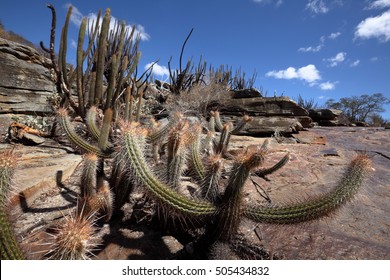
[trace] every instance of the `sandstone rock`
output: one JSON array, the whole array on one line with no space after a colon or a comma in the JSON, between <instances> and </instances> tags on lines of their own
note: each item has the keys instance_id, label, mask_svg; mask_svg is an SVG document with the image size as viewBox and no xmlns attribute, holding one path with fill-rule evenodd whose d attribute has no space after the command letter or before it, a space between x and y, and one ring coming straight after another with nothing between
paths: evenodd
<instances>
[{"instance_id":1,"label":"sandstone rock","mask_svg":"<svg viewBox=\"0 0 390 280\"><path fill-rule=\"evenodd\" d=\"M342 125L342 123L339 118L342 114L342 110L332 109L317 109L315 110L309 110L309 115L312 120L317 123L321 126L337 126Z\"/></svg>"},{"instance_id":2,"label":"sandstone rock","mask_svg":"<svg viewBox=\"0 0 390 280\"><path fill-rule=\"evenodd\" d=\"M81 155L70 154L60 146L51 140L48 139L45 146L29 146L17 145L14 152L18 159L14 176L13 191L14 196L10 198L12 203L17 206L13 209L19 211L22 207L27 207L41 194L47 191L48 189L61 184L71 176L82 159ZM10 145L0 144L0 150L7 148Z\"/></svg>"},{"instance_id":3,"label":"sandstone rock","mask_svg":"<svg viewBox=\"0 0 390 280\"><path fill-rule=\"evenodd\" d=\"M0 38L0 103L1 127L8 126L11 119L6 118L12 116L9 114L24 114L41 116L52 112L48 102L48 97L52 94L55 89L55 85L51 78L50 64L50 60L40 55L37 51L30 47ZM4 128L2 128L0 132L4 135Z\"/></svg>"},{"instance_id":4,"label":"sandstone rock","mask_svg":"<svg viewBox=\"0 0 390 280\"><path fill-rule=\"evenodd\" d=\"M255 88L249 88L251 89L236 90L232 91L232 93L231 97L234 99L245 98L251 98L262 97L262 95L260 91Z\"/></svg>"},{"instance_id":5,"label":"sandstone rock","mask_svg":"<svg viewBox=\"0 0 390 280\"><path fill-rule=\"evenodd\" d=\"M222 99L218 101L212 102L209 107L212 109L218 109L222 115L232 115L241 116L244 114L251 116L282 116L286 117L303 116L308 116L308 111L298 105L288 97L277 97L273 98L265 97L259 97L255 98L250 98L228 99Z\"/></svg>"},{"instance_id":6,"label":"sandstone rock","mask_svg":"<svg viewBox=\"0 0 390 280\"><path fill-rule=\"evenodd\" d=\"M256 117L252 117L251 116L252 120L246 124L244 128L237 135L259 136L272 135L276 133L286 134L295 133L303 130L303 126L297 119L293 118L275 116L271 117L258 117L254 116ZM226 116L226 115L221 118L225 122L230 121L234 122L237 117L231 116Z\"/></svg>"},{"instance_id":7,"label":"sandstone rock","mask_svg":"<svg viewBox=\"0 0 390 280\"><path fill-rule=\"evenodd\" d=\"M213 110L219 110L223 119L234 122L238 120L238 116L247 115L252 116L252 121L248 123L242 132L242 134L251 135L257 135L272 134L276 132L289 133L293 133L312 126L312 122L306 110L298 105L288 97L277 97L273 98L261 97L250 97L248 98L228 98L215 101L210 104L209 108Z\"/></svg>"}]
</instances>

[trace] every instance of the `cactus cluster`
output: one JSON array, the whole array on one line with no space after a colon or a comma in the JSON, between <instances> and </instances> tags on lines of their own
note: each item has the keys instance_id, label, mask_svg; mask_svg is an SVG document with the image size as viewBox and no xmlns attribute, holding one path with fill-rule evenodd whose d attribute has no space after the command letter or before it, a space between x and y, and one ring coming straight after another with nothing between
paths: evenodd
<instances>
[{"instance_id":1,"label":"cactus cluster","mask_svg":"<svg viewBox=\"0 0 390 280\"><path fill-rule=\"evenodd\" d=\"M216 242L231 243L235 241L242 216L261 223L289 224L308 221L326 216L347 202L355 195L370 167L370 160L364 155L358 155L350 164L343 178L335 188L325 195L290 205L272 206L246 205L242 198L243 188L250 175L263 177L280 169L289 161L288 153L270 168L261 168L268 152L268 140L263 145L253 150L246 150L233 154L228 150L231 134L240 131L251 118L245 116L235 124L222 122L218 112L211 112L208 124L203 126L199 121L186 117L179 113L173 114L167 124L161 126L154 120L145 123L122 121L118 123L117 134L112 136L110 153L105 153L96 145L92 145L77 135L72 127L63 127L71 141L90 154L84 157L85 166L82 178L86 177L91 170L90 166L96 167L96 157L103 161L112 161L112 173L108 180L112 195L115 199L101 199L106 202L110 201L114 205L100 204L93 210L97 212L108 208L118 210L128 200L134 186L143 186L147 194L155 201L159 211L165 213L160 217L181 221L184 227L190 225L204 229L204 235L197 240L203 247L206 239L209 247ZM61 110L58 115L60 124L70 125L69 117ZM189 178L197 189L191 193L182 190ZM96 181L97 170L94 171L86 181ZM99 191L84 191L95 197L99 195ZM221 176L228 176L228 180L224 183ZM162 157L156 158L157 149ZM204 128L208 133L201 133ZM108 177L100 172L100 176Z\"/></svg>"},{"instance_id":2,"label":"cactus cluster","mask_svg":"<svg viewBox=\"0 0 390 280\"><path fill-rule=\"evenodd\" d=\"M138 48L139 39L134 39L134 28L130 31L125 28L125 23L117 24L114 30L109 30L110 12L107 8L100 25L100 12L96 23L90 23L88 49L83 49L87 23L85 18L81 23L78 42L76 69L68 69L66 62L67 31L72 11L70 6L62 32L58 61L54 52L55 9L49 6L53 14L52 31L49 51L57 77L57 89L62 97L62 107L57 109L57 122L72 144L83 152L83 166L80 178L80 192L76 209L54 228L51 234L51 248L46 257L53 259L88 259L96 245L96 221L110 223L113 217L130 198L135 188L142 187L147 195L155 202L157 217L167 227L175 226L182 231L191 228L201 229L194 239L195 249L210 250L210 256L218 257L226 251L238 258L241 254L237 235L241 219L245 217L258 222L280 224L297 223L318 219L331 213L351 199L355 195L370 167L370 161L366 155L359 155L351 162L339 184L327 194L289 205L274 206L247 205L243 199L243 189L250 176L263 177L282 168L289 161L289 153L281 158L279 162L269 168L262 167L268 153L268 141L255 149L246 149L233 153L229 149L231 135L242 130L250 120L250 116L244 116L235 123L224 123L217 111L209 112L208 123L186 116L181 112L171 113L168 122L164 124L153 119L141 118L141 109L147 73L136 79L137 65L140 55ZM6 211L6 202L15 158L9 153L1 153L0 158L0 196L1 258L19 259L24 257L13 232ZM71 123L71 113L81 117L88 132L88 138L80 137ZM182 80L181 74L190 70L190 61L186 68L176 73L178 91L185 83L202 77L191 77L189 81ZM190 192L187 187L189 181L194 190ZM77 93L72 92L74 83Z\"/></svg>"}]
</instances>

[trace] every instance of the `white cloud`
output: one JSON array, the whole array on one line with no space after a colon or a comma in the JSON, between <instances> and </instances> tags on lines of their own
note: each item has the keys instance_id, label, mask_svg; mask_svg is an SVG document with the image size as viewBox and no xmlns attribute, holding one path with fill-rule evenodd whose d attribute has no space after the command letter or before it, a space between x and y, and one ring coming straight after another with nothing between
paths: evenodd
<instances>
[{"instance_id":1,"label":"white cloud","mask_svg":"<svg viewBox=\"0 0 390 280\"><path fill-rule=\"evenodd\" d=\"M390 41L390 10L380 15L374 17L370 17L360 22L356 28L355 33L355 37L363 39L377 38L381 41L385 42Z\"/></svg>"},{"instance_id":2,"label":"white cloud","mask_svg":"<svg viewBox=\"0 0 390 280\"><path fill-rule=\"evenodd\" d=\"M311 84L312 84L321 79L319 72L313 64L309 64L309 65L297 69L293 67L289 67L286 69L277 71L275 70L267 72L266 75L268 77L273 77L277 79L299 79L307 82Z\"/></svg>"},{"instance_id":3,"label":"white cloud","mask_svg":"<svg viewBox=\"0 0 390 280\"><path fill-rule=\"evenodd\" d=\"M71 39L71 47L75 49L77 49L77 42L73 39Z\"/></svg>"},{"instance_id":4,"label":"white cloud","mask_svg":"<svg viewBox=\"0 0 390 280\"><path fill-rule=\"evenodd\" d=\"M307 9L316 14L324 14L328 12L329 10L329 9L326 4L325 4L323 0L309 0L307 4L306 5L306 9Z\"/></svg>"},{"instance_id":5,"label":"white cloud","mask_svg":"<svg viewBox=\"0 0 390 280\"><path fill-rule=\"evenodd\" d=\"M298 51L301 52L318 52L322 49L323 45L324 44L320 44L316 46L315 47L311 46L304 48L299 48Z\"/></svg>"},{"instance_id":6,"label":"white cloud","mask_svg":"<svg viewBox=\"0 0 390 280\"><path fill-rule=\"evenodd\" d=\"M379 58L377 57L371 57L370 60L371 62L375 62L379 60Z\"/></svg>"},{"instance_id":7,"label":"white cloud","mask_svg":"<svg viewBox=\"0 0 390 280\"><path fill-rule=\"evenodd\" d=\"M312 53L318 52L325 46L325 42L327 38L331 40L333 40L340 36L341 34L341 32L334 32L327 36L324 36L324 35L320 37L320 43L317 45L316 46L302 47L298 49L298 52L314 52Z\"/></svg>"},{"instance_id":8,"label":"white cloud","mask_svg":"<svg viewBox=\"0 0 390 280\"><path fill-rule=\"evenodd\" d=\"M360 60L358 59L354 61L350 64L351 67L355 67L359 65L360 64Z\"/></svg>"},{"instance_id":9,"label":"white cloud","mask_svg":"<svg viewBox=\"0 0 390 280\"><path fill-rule=\"evenodd\" d=\"M83 17L84 17L81 12L76 8L78 7L73 6L71 15L70 20L74 25L79 26L80 26ZM150 35L146 32L144 26L140 25L136 25L135 28L136 28L134 34L135 36L139 36L142 41L145 41L150 39ZM95 13L91 13L86 16L88 20L89 24L96 22L97 18L97 14ZM110 29L113 30L118 21L115 17L111 15L110 25ZM126 28L130 30L131 31L134 25L126 25ZM69 3L64 6L68 7L72 4L69 4ZM100 21L101 22L102 21L102 17L101 16ZM130 31L129 34L131 33Z\"/></svg>"},{"instance_id":10,"label":"white cloud","mask_svg":"<svg viewBox=\"0 0 390 280\"><path fill-rule=\"evenodd\" d=\"M157 76L163 77L165 76L169 76L169 70L166 66L162 66L156 63L156 64L153 65L153 68L152 73ZM154 63L147 63L144 68L145 70L149 68Z\"/></svg>"},{"instance_id":11,"label":"white cloud","mask_svg":"<svg viewBox=\"0 0 390 280\"><path fill-rule=\"evenodd\" d=\"M337 82L331 82L327 81L327 82L320 83L319 86L320 89L325 91L330 90L336 89L335 88L335 86Z\"/></svg>"},{"instance_id":12,"label":"white cloud","mask_svg":"<svg viewBox=\"0 0 390 280\"><path fill-rule=\"evenodd\" d=\"M318 70L316 69L315 65L311 64L307 65L307 66L299 68L298 71L297 71L300 78L310 83L314 82L320 79L321 79L321 77Z\"/></svg>"},{"instance_id":13,"label":"white cloud","mask_svg":"<svg viewBox=\"0 0 390 280\"><path fill-rule=\"evenodd\" d=\"M83 16L81 12L74 6L70 3L66 3L65 6L68 10L69 6L72 6L72 13L70 17L70 21L77 26L79 26L81 23Z\"/></svg>"},{"instance_id":14,"label":"white cloud","mask_svg":"<svg viewBox=\"0 0 390 280\"><path fill-rule=\"evenodd\" d=\"M335 33L331 33L328 37L328 38L333 40L340 36L341 34L341 32L333 32Z\"/></svg>"},{"instance_id":15,"label":"white cloud","mask_svg":"<svg viewBox=\"0 0 390 280\"><path fill-rule=\"evenodd\" d=\"M267 4L274 3L276 7L278 7L283 4L283 0L253 0L254 2L263 4Z\"/></svg>"},{"instance_id":16,"label":"white cloud","mask_svg":"<svg viewBox=\"0 0 390 280\"><path fill-rule=\"evenodd\" d=\"M345 60L347 54L344 52L339 52L339 53L335 55L335 56L325 60L328 62L329 62L329 66L332 67L338 66L337 65Z\"/></svg>"},{"instance_id":17,"label":"white cloud","mask_svg":"<svg viewBox=\"0 0 390 280\"><path fill-rule=\"evenodd\" d=\"M377 0L375 1L374 1L370 4L368 8L371 9L379 9L386 8L390 7L390 0Z\"/></svg>"}]
</instances>

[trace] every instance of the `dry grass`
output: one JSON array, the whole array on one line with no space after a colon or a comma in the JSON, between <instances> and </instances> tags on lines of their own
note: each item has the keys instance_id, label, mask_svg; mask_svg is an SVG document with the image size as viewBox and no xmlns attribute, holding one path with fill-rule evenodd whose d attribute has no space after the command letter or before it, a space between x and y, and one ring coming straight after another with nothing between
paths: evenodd
<instances>
[{"instance_id":1,"label":"dry grass","mask_svg":"<svg viewBox=\"0 0 390 280\"><path fill-rule=\"evenodd\" d=\"M167 101L166 107L169 112L173 112L177 111L181 112L185 114L194 115L200 117L208 115L208 105L215 101L228 98L230 97L230 90L226 86L212 81L207 84L199 84L192 86L190 90L183 92L179 95L170 95Z\"/></svg>"}]
</instances>

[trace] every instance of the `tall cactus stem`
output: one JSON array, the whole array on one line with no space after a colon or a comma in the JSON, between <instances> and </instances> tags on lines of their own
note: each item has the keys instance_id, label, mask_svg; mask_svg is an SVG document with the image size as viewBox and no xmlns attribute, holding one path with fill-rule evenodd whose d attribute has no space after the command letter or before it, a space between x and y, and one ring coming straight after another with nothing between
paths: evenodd
<instances>
[{"instance_id":1,"label":"tall cactus stem","mask_svg":"<svg viewBox=\"0 0 390 280\"><path fill-rule=\"evenodd\" d=\"M251 170L259 166L263 163L265 154L261 149L255 153L242 155L234 165L232 169L232 175L230 176L228 184L222 198L221 210L216 229L216 235L219 240L224 241L230 241L236 233L241 219L240 219L242 212L241 206L242 204L242 190L249 175Z\"/></svg>"},{"instance_id":2,"label":"tall cactus stem","mask_svg":"<svg viewBox=\"0 0 390 280\"><path fill-rule=\"evenodd\" d=\"M83 88L83 63L84 59L83 57L84 55L83 50L84 40L85 36L87 19L83 18L80 26L78 39L77 50L77 66L76 70L77 80L77 88L79 111L80 116L83 117L85 116L85 110Z\"/></svg>"},{"instance_id":3,"label":"tall cactus stem","mask_svg":"<svg viewBox=\"0 0 390 280\"><path fill-rule=\"evenodd\" d=\"M110 9L106 9L105 15L104 15L99 37L98 44L98 52L96 64L96 78L95 87L94 104L96 105L100 103L102 98L103 90L103 85L104 65L106 57L107 42L107 38L109 27L111 15L109 14L111 13Z\"/></svg>"},{"instance_id":4,"label":"tall cactus stem","mask_svg":"<svg viewBox=\"0 0 390 280\"><path fill-rule=\"evenodd\" d=\"M97 170L98 158L96 154L92 153L89 153L84 155L83 162L83 167L80 180L80 185L81 191L80 193L81 197L92 197L96 192L97 176L96 178Z\"/></svg>"},{"instance_id":5,"label":"tall cactus stem","mask_svg":"<svg viewBox=\"0 0 390 280\"><path fill-rule=\"evenodd\" d=\"M112 145L109 141L109 136L111 127L111 123L113 118L113 110L110 108L109 108L105 110L103 120L102 128L100 134L98 145L98 146L103 152L107 152L108 148L112 146Z\"/></svg>"},{"instance_id":6,"label":"tall cactus stem","mask_svg":"<svg viewBox=\"0 0 390 280\"><path fill-rule=\"evenodd\" d=\"M96 106L91 106L87 112L86 115L85 120L88 130L94 139L94 140L98 141L100 137L100 130L96 124L97 108Z\"/></svg>"}]
</instances>

